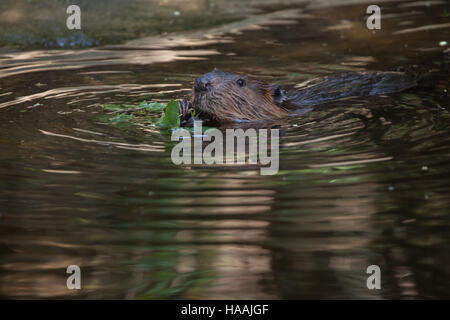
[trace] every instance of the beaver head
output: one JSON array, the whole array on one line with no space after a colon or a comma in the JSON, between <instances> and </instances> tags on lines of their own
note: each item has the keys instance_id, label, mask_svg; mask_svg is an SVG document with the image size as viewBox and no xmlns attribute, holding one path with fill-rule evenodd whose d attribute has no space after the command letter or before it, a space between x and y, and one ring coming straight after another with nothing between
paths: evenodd
<instances>
[{"instance_id":1,"label":"beaver head","mask_svg":"<svg viewBox=\"0 0 450 320\"><path fill-rule=\"evenodd\" d=\"M221 71L215 70L204 75L195 80L193 92L193 101L194 109L207 114L215 120L220 122L233 121L243 121L266 120L280 119L286 116L287 112L282 106L286 96L285 90L278 85L273 85L252 79L246 76Z\"/></svg>"}]
</instances>

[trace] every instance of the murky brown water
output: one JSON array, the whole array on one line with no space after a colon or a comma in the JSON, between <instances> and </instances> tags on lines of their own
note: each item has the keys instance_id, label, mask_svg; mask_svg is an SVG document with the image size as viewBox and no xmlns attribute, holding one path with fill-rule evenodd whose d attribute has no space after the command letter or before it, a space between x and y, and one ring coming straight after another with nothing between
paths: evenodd
<instances>
[{"instance_id":1,"label":"murky brown water","mask_svg":"<svg viewBox=\"0 0 450 320\"><path fill-rule=\"evenodd\" d=\"M450 298L450 135L448 49L438 43L449 40L449 6L445 1L413 2L382 2L382 30L373 33L365 28L365 4L328 6L326 0L283 7L275 4L236 22L202 31L134 40L121 45L82 50L3 52L0 57L0 296L6 298L264 298ZM276 82L289 87L318 76L346 71L389 70L415 63L434 73L418 87L399 94L343 101L318 108L300 117L288 119L282 126L279 174L272 176L259 176L259 170L249 166L183 167L172 165L170 136L153 127L113 127L97 121L101 109L94 104L110 102L166 101L188 95L194 78L215 68L251 74L268 82ZM82 271L82 290L73 292L66 288L66 266L78 264ZM366 286L366 268L373 263L382 267L382 290L369 291Z\"/></svg>"}]
</instances>

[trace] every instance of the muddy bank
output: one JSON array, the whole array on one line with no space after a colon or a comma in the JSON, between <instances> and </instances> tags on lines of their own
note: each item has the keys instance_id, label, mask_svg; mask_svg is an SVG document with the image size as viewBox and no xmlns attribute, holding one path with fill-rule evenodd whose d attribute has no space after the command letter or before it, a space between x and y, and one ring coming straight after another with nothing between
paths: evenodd
<instances>
[{"instance_id":1,"label":"muddy bank","mask_svg":"<svg viewBox=\"0 0 450 320\"><path fill-rule=\"evenodd\" d=\"M358 3L371 2L366 0L347 0L343 1L325 0L316 1L304 0L264 0L260 1L216 0L132 0L128 1L112 0L99 0L95 1L83 0L68 1L64 0L42 0L38 1L16 0L3 0L0 4L0 47L28 49L40 49L82 48L121 43L127 40L154 35L205 29L246 18L251 14L260 13L265 10L273 11L294 6L312 9L355 4ZM66 26L67 15L66 10L69 5L76 5L80 6L82 17L82 30L68 30Z\"/></svg>"}]
</instances>

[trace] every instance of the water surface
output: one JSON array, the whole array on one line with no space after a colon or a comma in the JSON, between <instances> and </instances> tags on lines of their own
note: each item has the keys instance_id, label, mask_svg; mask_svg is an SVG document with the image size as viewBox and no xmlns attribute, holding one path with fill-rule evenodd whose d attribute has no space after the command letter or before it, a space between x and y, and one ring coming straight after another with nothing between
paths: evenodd
<instances>
[{"instance_id":1,"label":"water surface","mask_svg":"<svg viewBox=\"0 0 450 320\"><path fill-rule=\"evenodd\" d=\"M134 299L181 298L279 299L320 298L450 298L450 217L450 155L448 47L439 43L449 40L449 6L443 1L416 2L412 1L382 2L382 29L375 32L365 29L365 4L338 6L326 2L302 2L296 5L269 5L250 10L238 21L197 31L147 37L96 48L75 50L2 50L0 63L0 296L6 298L118 298ZM99 103L127 103L179 99L189 94L194 78L215 68L250 74L266 82L276 82L290 88L315 77L349 71L391 70L414 64L433 74L416 88L388 96L351 99L319 107L299 117L291 117L281 124L280 169L277 175L262 177L254 166L175 166L169 157L174 144L169 135L155 127L111 126L99 121ZM66 289L66 267L75 263L82 269L82 291ZM378 264L382 271L382 290L371 291L366 288L366 266Z\"/></svg>"}]
</instances>

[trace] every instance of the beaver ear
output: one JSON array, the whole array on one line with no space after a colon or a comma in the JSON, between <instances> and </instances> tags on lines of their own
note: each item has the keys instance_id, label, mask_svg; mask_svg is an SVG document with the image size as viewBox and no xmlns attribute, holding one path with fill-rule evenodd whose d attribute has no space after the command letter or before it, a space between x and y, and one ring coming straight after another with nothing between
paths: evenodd
<instances>
[{"instance_id":1,"label":"beaver ear","mask_svg":"<svg viewBox=\"0 0 450 320\"><path fill-rule=\"evenodd\" d=\"M279 106L281 106L286 99L287 99L286 90L281 87L280 85L274 84L275 85L271 85L271 91L274 102Z\"/></svg>"}]
</instances>

